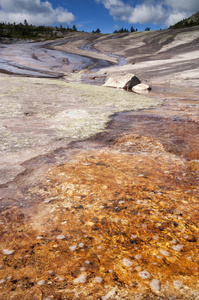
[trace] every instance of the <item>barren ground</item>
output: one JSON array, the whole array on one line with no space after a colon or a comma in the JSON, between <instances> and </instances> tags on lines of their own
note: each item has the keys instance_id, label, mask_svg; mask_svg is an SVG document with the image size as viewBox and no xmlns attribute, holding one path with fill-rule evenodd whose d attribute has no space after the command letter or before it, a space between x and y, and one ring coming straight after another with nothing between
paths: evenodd
<instances>
[{"instance_id":1,"label":"barren ground","mask_svg":"<svg viewBox=\"0 0 199 300\"><path fill-rule=\"evenodd\" d=\"M0 148L1 251L0 256L0 299L145 299L198 299L198 234L199 156L199 99L198 95L199 77L199 27L188 29L113 35L90 35L77 33L58 44L49 44L47 48L81 55L89 59L89 66L79 72L75 61L69 63L59 51L59 59L51 59L48 52L36 52L34 57L19 58L13 54L14 48L12 44L9 52L2 47L2 56L18 64L24 71L39 70L40 76L47 78L30 77L1 73L0 78L0 127L1 131ZM132 73L152 87L152 91L144 95L140 95L100 86L109 75ZM124 65L116 65L120 57L128 62ZM104 61L114 65L105 69ZM88 61L81 58L80 62Z\"/></svg>"}]
</instances>

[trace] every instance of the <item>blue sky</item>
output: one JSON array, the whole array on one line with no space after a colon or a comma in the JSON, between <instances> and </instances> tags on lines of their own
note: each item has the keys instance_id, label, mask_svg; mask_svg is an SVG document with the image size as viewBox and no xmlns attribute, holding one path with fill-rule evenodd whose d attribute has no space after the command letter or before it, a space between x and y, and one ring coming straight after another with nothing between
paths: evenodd
<instances>
[{"instance_id":1,"label":"blue sky","mask_svg":"<svg viewBox=\"0 0 199 300\"><path fill-rule=\"evenodd\" d=\"M130 29L131 26L141 31L148 27L152 30L161 28L163 29L183 19L188 17L199 10L199 0L113 0L29 0L0 0L0 22L22 22L26 19L29 24L37 25L70 26L75 24L78 30L86 31L90 32L99 28L104 33L111 33L116 29L120 29L121 27Z\"/></svg>"}]
</instances>

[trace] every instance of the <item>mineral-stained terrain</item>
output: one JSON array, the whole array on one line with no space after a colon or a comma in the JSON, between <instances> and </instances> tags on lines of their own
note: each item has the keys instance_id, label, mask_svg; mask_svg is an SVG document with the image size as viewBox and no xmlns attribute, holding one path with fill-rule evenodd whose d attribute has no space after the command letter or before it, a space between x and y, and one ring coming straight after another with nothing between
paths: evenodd
<instances>
[{"instance_id":1,"label":"mineral-stained terrain","mask_svg":"<svg viewBox=\"0 0 199 300\"><path fill-rule=\"evenodd\" d=\"M1 154L0 161L0 199L1 203L0 222L0 299L100 299L104 300L111 299L172 299L199 299L198 276L199 272L198 250L199 142L198 52L199 31L197 26L189 29L171 30L120 35L89 35L77 33L57 46L53 45L53 51L62 50L91 58L93 65L83 70L71 72L62 65L46 71L54 77L62 73L62 79L23 77L10 74L0 74L0 103ZM110 75L133 73L152 87L151 91L144 95L93 85L101 83ZM110 54L123 57L127 64L122 66L116 65L105 69L100 67L101 60L111 59L111 64L115 64L116 57L109 58ZM19 63L27 67L23 60Z\"/></svg>"}]
</instances>

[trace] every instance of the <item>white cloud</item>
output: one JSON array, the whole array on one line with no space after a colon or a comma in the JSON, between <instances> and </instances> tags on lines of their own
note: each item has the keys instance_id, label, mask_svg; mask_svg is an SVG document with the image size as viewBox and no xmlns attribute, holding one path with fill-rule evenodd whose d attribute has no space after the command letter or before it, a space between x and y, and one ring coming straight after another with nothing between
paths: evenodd
<instances>
[{"instance_id":1,"label":"white cloud","mask_svg":"<svg viewBox=\"0 0 199 300\"><path fill-rule=\"evenodd\" d=\"M132 7L124 3L123 1L119 0L96 0L96 2L101 3L103 4L106 9L108 9L110 14L114 19L115 20L119 19L124 20L128 20L128 17L129 19L131 13Z\"/></svg>"},{"instance_id":2,"label":"white cloud","mask_svg":"<svg viewBox=\"0 0 199 300\"><path fill-rule=\"evenodd\" d=\"M127 20L131 23L136 23L145 24L150 23L157 24L162 23L165 17L166 12L165 8L160 5L155 5L157 6L142 4L141 5L137 5L132 11L130 18Z\"/></svg>"},{"instance_id":3,"label":"white cloud","mask_svg":"<svg viewBox=\"0 0 199 300\"><path fill-rule=\"evenodd\" d=\"M190 16L190 15L184 12L174 11L171 13L170 13L167 19L167 25L169 26L175 24L180 21Z\"/></svg>"},{"instance_id":4,"label":"white cloud","mask_svg":"<svg viewBox=\"0 0 199 300\"><path fill-rule=\"evenodd\" d=\"M197 12L199 9L199 1L197 0L168 0L164 0L165 4L169 6L175 10L180 10L190 12L190 11L195 12Z\"/></svg>"},{"instance_id":5,"label":"white cloud","mask_svg":"<svg viewBox=\"0 0 199 300\"><path fill-rule=\"evenodd\" d=\"M14 22L19 23L26 19L29 24L40 25L50 25L54 23L66 24L70 25L75 18L73 14L66 9L59 7L54 9L52 5L49 1L31 0L0 0L0 20L6 22Z\"/></svg>"},{"instance_id":6,"label":"white cloud","mask_svg":"<svg viewBox=\"0 0 199 300\"><path fill-rule=\"evenodd\" d=\"M131 24L137 23L144 24L150 24L148 23L166 25L172 25L181 20L188 17L199 10L199 0L149 0L133 1L140 4L129 5L123 0L94 0L98 3L102 3L106 9L108 9L110 14L114 20L121 20L126 21Z\"/></svg>"}]
</instances>

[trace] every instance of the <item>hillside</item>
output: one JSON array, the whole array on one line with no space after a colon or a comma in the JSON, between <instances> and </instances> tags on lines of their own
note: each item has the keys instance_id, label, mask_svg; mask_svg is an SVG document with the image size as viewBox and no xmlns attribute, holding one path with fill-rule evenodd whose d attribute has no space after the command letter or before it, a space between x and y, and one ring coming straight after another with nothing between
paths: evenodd
<instances>
[{"instance_id":1,"label":"hillside","mask_svg":"<svg viewBox=\"0 0 199 300\"><path fill-rule=\"evenodd\" d=\"M169 27L173 29L181 28L190 27L194 26L199 25L199 10L198 12L189 17L190 18L184 19L181 21L172 26Z\"/></svg>"}]
</instances>

